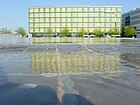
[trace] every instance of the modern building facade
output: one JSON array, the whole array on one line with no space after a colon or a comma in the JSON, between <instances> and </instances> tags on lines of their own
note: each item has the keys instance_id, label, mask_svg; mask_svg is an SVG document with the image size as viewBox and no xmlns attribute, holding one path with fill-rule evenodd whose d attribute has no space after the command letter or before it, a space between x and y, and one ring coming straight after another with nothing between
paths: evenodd
<instances>
[{"instance_id":1,"label":"modern building facade","mask_svg":"<svg viewBox=\"0 0 140 105\"><path fill-rule=\"evenodd\" d=\"M129 26L136 28L137 32L137 36L136 37L140 38L140 8L136 8L136 9L130 11L126 13L123 13L122 16L122 27Z\"/></svg>"},{"instance_id":2,"label":"modern building facade","mask_svg":"<svg viewBox=\"0 0 140 105\"><path fill-rule=\"evenodd\" d=\"M121 6L80 6L76 7L30 7L29 10L29 32L34 36L39 34L40 35L44 35L47 33L47 29L50 28L52 29L53 33L57 34L61 33L61 32L65 27L69 30L71 34L76 34L80 29L84 29L87 33L88 34L93 32L93 30L98 29L104 32L104 33L109 31L109 30L113 28L118 28L120 31L121 25Z\"/></svg>"}]
</instances>

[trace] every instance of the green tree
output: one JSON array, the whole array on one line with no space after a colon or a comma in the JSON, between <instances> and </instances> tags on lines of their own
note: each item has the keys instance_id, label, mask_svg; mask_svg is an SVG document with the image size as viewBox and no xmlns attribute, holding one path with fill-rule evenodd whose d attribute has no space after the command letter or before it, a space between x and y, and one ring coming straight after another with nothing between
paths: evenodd
<instances>
[{"instance_id":1,"label":"green tree","mask_svg":"<svg viewBox=\"0 0 140 105\"><path fill-rule=\"evenodd\" d=\"M50 37L51 34L53 34L53 30L51 28L47 28L47 33Z\"/></svg>"},{"instance_id":2,"label":"green tree","mask_svg":"<svg viewBox=\"0 0 140 105\"><path fill-rule=\"evenodd\" d=\"M26 34L26 30L22 27L19 27L14 31L18 33L16 34L19 34L23 36L23 38Z\"/></svg>"},{"instance_id":3,"label":"green tree","mask_svg":"<svg viewBox=\"0 0 140 105\"><path fill-rule=\"evenodd\" d=\"M131 27L126 27L125 26L124 31L125 36L130 37L134 37L132 36L136 35L137 32L135 28Z\"/></svg>"},{"instance_id":4,"label":"green tree","mask_svg":"<svg viewBox=\"0 0 140 105\"><path fill-rule=\"evenodd\" d=\"M62 35L68 37L70 36L70 33L68 29L66 28L68 27L64 27L61 32Z\"/></svg>"},{"instance_id":5,"label":"green tree","mask_svg":"<svg viewBox=\"0 0 140 105\"><path fill-rule=\"evenodd\" d=\"M97 29L96 28L93 32L93 34L99 37L100 37L104 34L103 33L101 30Z\"/></svg>"},{"instance_id":6,"label":"green tree","mask_svg":"<svg viewBox=\"0 0 140 105\"><path fill-rule=\"evenodd\" d=\"M76 34L80 37L82 37L85 33L86 35L86 31L84 29L80 29L78 33Z\"/></svg>"},{"instance_id":7,"label":"green tree","mask_svg":"<svg viewBox=\"0 0 140 105\"><path fill-rule=\"evenodd\" d=\"M106 33L109 35L119 35L120 33L119 29L117 28L113 28L111 29Z\"/></svg>"},{"instance_id":8,"label":"green tree","mask_svg":"<svg viewBox=\"0 0 140 105\"><path fill-rule=\"evenodd\" d=\"M125 34L124 29L126 28L122 27L121 32L121 37L125 37Z\"/></svg>"},{"instance_id":9,"label":"green tree","mask_svg":"<svg viewBox=\"0 0 140 105\"><path fill-rule=\"evenodd\" d=\"M6 26L5 28L1 28L0 30L0 34L12 34L12 30L11 32Z\"/></svg>"}]
</instances>

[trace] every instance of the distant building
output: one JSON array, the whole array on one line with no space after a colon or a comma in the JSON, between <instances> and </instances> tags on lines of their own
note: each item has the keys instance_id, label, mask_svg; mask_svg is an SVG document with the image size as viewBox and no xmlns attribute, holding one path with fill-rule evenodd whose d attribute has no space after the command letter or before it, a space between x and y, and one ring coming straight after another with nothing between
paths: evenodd
<instances>
[{"instance_id":1,"label":"distant building","mask_svg":"<svg viewBox=\"0 0 140 105\"><path fill-rule=\"evenodd\" d=\"M122 16L122 27L129 26L136 28L137 32L137 37L139 37L140 39L140 8L136 8L136 9L130 11L126 13L123 13Z\"/></svg>"},{"instance_id":2,"label":"distant building","mask_svg":"<svg viewBox=\"0 0 140 105\"><path fill-rule=\"evenodd\" d=\"M121 25L121 6L79 6L75 7L30 7L29 10L29 32L34 36L42 35L46 35L47 29L47 28L51 28L53 32L53 34L60 34L63 28L65 27L69 30L72 35L74 35L81 29L85 29L88 35L89 34L93 32L93 30L98 29L104 32L104 33L109 31L109 30L113 28L118 28L120 31Z\"/></svg>"}]
</instances>

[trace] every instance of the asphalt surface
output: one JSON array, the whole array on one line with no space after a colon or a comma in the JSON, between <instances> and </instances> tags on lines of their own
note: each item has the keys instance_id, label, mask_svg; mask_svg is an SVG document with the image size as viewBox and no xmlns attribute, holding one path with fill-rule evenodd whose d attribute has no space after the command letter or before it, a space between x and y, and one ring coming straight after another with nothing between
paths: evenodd
<instances>
[{"instance_id":1,"label":"asphalt surface","mask_svg":"<svg viewBox=\"0 0 140 105\"><path fill-rule=\"evenodd\" d=\"M24 44L0 44L0 105L140 105L140 39L135 41L123 41L115 44L109 43L76 44L72 43L62 44L58 43L44 45Z\"/></svg>"}]
</instances>

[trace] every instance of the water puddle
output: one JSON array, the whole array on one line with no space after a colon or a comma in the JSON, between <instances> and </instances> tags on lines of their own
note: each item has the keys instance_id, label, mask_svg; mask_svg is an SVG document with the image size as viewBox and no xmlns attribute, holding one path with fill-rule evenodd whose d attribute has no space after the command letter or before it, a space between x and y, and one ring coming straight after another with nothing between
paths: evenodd
<instances>
[{"instance_id":1,"label":"water puddle","mask_svg":"<svg viewBox=\"0 0 140 105\"><path fill-rule=\"evenodd\" d=\"M23 84L19 86L18 87L22 89L30 89L38 87L37 86L37 84L31 84L33 83L29 84Z\"/></svg>"}]
</instances>

